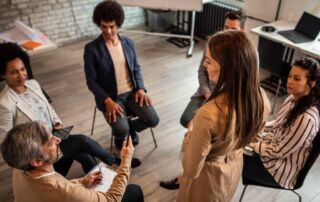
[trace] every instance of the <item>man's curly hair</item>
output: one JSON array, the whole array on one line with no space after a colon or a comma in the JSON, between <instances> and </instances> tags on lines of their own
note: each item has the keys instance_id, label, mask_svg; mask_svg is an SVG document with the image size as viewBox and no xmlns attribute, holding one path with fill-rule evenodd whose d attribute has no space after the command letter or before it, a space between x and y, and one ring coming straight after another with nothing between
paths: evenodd
<instances>
[{"instance_id":1,"label":"man's curly hair","mask_svg":"<svg viewBox=\"0 0 320 202\"><path fill-rule=\"evenodd\" d=\"M115 22L116 24L119 29L122 25L124 21L124 11L121 5L114 1L110 0L100 2L94 9L93 16L93 21L99 28L102 20L108 22L116 21Z\"/></svg>"}]
</instances>

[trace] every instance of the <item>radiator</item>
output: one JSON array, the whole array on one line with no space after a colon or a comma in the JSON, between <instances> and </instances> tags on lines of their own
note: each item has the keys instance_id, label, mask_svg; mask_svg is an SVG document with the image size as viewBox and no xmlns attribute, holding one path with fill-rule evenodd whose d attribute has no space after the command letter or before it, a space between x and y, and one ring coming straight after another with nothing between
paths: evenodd
<instances>
[{"instance_id":1,"label":"radiator","mask_svg":"<svg viewBox=\"0 0 320 202\"><path fill-rule=\"evenodd\" d=\"M202 38L206 38L206 37L211 35L218 31L223 29L224 23L224 16L226 12L239 10L240 8L235 6L224 3L222 2L217 1L213 2L204 4L202 12L197 12L196 14L195 27L195 35Z\"/></svg>"}]
</instances>

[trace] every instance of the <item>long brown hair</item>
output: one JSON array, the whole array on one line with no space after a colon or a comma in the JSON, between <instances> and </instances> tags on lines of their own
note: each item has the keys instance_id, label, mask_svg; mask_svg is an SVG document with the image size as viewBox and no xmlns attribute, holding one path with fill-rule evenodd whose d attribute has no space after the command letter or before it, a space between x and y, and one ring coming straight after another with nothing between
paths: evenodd
<instances>
[{"instance_id":1,"label":"long brown hair","mask_svg":"<svg viewBox=\"0 0 320 202\"><path fill-rule=\"evenodd\" d=\"M252 139L263 127L263 115L264 107L263 100L260 88L260 84L258 74L258 69L257 54L255 48L248 38L246 34L240 31L231 31L218 32L210 40L208 46L211 56L218 62L221 68L219 78L216 86L209 100L213 99L222 93L226 93L228 101L227 105L228 105L227 125L224 138L230 129L233 117L233 113L235 113L236 122L235 134L239 140L239 147L247 145Z\"/></svg>"}]
</instances>

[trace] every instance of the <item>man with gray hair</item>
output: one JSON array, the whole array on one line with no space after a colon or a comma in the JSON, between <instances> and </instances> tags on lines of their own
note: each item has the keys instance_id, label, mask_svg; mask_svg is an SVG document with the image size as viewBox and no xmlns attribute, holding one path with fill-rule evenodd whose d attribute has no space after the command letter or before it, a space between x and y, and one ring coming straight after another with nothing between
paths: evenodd
<instances>
[{"instance_id":1,"label":"man with gray hair","mask_svg":"<svg viewBox=\"0 0 320 202\"><path fill-rule=\"evenodd\" d=\"M61 140L55 136L43 125L37 122L30 122L23 124L17 125L8 132L1 145L1 152L4 159L8 165L14 168L13 175L13 189L16 202L25 201L40 202L44 201L48 202L65 201L71 202L106 201L141 202L144 200L141 188L137 185L131 185L127 186L128 180L130 173L130 166L134 149L130 137L128 144L124 142L121 152L121 164L118 169L115 177L109 189L104 192L98 192L88 189L102 181L102 175L99 171L88 174L85 177L69 181L59 174L54 171L53 164L63 156L59 146Z\"/></svg>"}]
</instances>

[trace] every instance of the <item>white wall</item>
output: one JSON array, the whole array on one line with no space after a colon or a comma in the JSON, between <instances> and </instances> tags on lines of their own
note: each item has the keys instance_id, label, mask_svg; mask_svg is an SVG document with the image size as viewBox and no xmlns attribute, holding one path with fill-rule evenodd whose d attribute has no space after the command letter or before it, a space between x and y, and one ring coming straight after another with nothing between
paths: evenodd
<instances>
[{"instance_id":1,"label":"white wall","mask_svg":"<svg viewBox=\"0 0 320 202\"><path fill-rule=\"evenodd\" d=\"M307 11L311 13L320 17L320 0L282 0L278 19L283 19L292 21L297 22L300 18L303 12ZM245 0L243 7L247 12L247 15L255 17L271 22L275 20L276 12L279 0ZM248 19L247 24L247 31L249 32L251 28L259 26L266 23L254 20ZM257 46L258 37L250 33L250 36Z\"/></svg>"},{"instance_id":2,"label":"white wall","mask_svg":"<svg viewBox=\"0 0 320 202\"><path fill-rule=\"evenodd\" d=\"M311 13L320 17L320 1L318 0L283 0L281 8L279 17L281 18L279 19L284 19L294 21L298 21L300 18L303 12L306 11Z\"/></svg>"}]
</instances>

